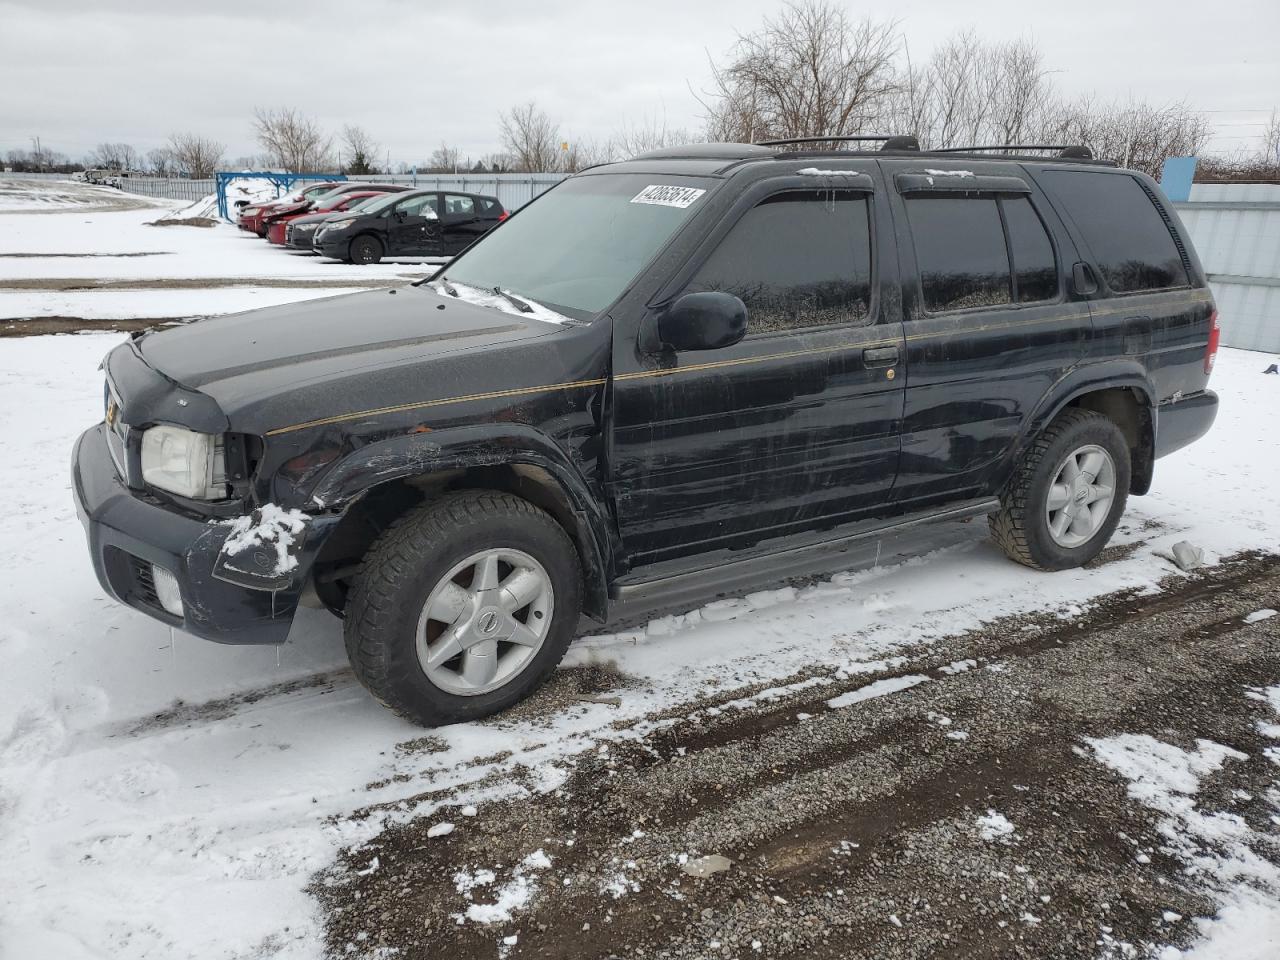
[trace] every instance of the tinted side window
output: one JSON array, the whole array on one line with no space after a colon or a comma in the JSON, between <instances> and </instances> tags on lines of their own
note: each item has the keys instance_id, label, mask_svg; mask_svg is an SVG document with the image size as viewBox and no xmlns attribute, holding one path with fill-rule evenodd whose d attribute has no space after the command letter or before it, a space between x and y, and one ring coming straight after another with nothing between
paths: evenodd
<instances>
[{"instance_id":1,"label":"tinted side window","mask_svg":"<svg viewBox=\"0 0 1280 960\"><path fill-rule=\"evenodd\" d=\"M469 196L446 194L445 199L445 213L449 216L475 216L475 201Z\"/></svg>"},{"instance_id":2,"label":"tinted side window","mask_svg":"<svg viewBox=\"0 0 1280 960\"><path fill-rule=\"evenodd\" d=\"M430 194L411 198L397 204L397 211L410 215L421 215L430 217L436 212L438 204L436 195Z\"/></svg>"},{"instance_id":3,"label":"tinted side window","mask_svg":"<svg viewBox=\"0 0 1280 960\"><path fill-rule=\"evenodd\" d=\"M1005 219L1013 265L1017 302L1024 303L1054 299L1058 293L1058 273L1052 244L1043 223L1026 197L1007 197L1000 200Z\"/></svg>"},{"instance_id":4,"label":"tinted side window","mask_svg":"<svg viewBox=\"0 0 1280 960\"><path fill-rule=\"evenodd\" d=\"M1047 171L1039 176L1063 207L1083 235L1107 283L1113 291L1124 292L1157 289L1186 285L1189 281L1184 261L1162 216L1137 180L1127 175L1069 171Z\"/></svg>"},{"instance_id":5,"label":"tinted side window","mask_svg":"<svg viewBox=\"0 0 1280 960\"><path fill-rule=\"evenodd\" d=\"M997 203L994 197L964 198L917 197L906 201L926 310L935 312L1012 303L1012 288L1009 258Z\"/></svg>"},{"instance_id":6,"label":"tinted side window","mask_svg":"<svg viewBox=\"0 0 1280 960\"><path fill-rule=\"evenodd\" d=\"M687 292L718 291L735 294L748 305L748 335L842 323L860 323L869 320L871 296L871 261L868 198L863 194L844 191L797 191L772 196L751 209L736 223L692 280Z\"/></svg>"}]
</instances>

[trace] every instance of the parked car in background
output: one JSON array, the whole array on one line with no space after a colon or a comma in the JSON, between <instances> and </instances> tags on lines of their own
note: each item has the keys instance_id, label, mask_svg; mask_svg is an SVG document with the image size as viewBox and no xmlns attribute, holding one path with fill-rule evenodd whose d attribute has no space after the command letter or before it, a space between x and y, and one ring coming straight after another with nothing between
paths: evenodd
<instances>
[{"instance_id":1,"label":"parked car in background","mask_svg":"<svg viewBox=\"0 0 1280 960\"><path fill-rule=\"evenodd\" d=\"M403 195L387 197L349 216L329 220L317 229L313 243L314 249L322 255L345 261L364 264L375 263L389 255L425 256L439 253L442 248L440 220L438 214L439 194L434 191L411 191Z\"/></svg>"},{"instance_id":2,"label":"parked car in background","mask_svg":"<svg viewBox=\"0 0 1280 960\"><path fill-rule=\"evenodd\" d=\"M374 263L387 256L454 256L509 216L497 198L480 195L426 190L406 194L402 203L390 202L361 209L359 216L332 220L317 229L313 243L316 252L349 262Z\"/></svg>"},{"instance_id":3,"label":"parked car in background","mask_svg":"<svg viewBox=\"0 0 1280 960\"><path fill-rule=\"evenodd\" d=\"M359 200L344 208L332 211L308 213L290 220L285 227L284 245L290 249L316 253L313 243L316 232L324 223L341 219L366 211L374 205L383 201L387 195L383 193L377 193Z\"/></svg>"},{"instance_id":4,"label":"parked car in background","mask_svg":"<svg viewBox=\"0 0 1280 960\"><path fill-rule=\"evenodd\" d=\"M287 226L298 218L321 215L321 220L333 213L348 210L371 197L382 196L389 192L401 192L382 188L378 185L368 185L368 189L328 194L303 208L284 212L270 212L263 218L267 228L266 238L271 244L284 245Z\"/></svg>"},{"instance_id":5,"label":"parked car in background","mask_svg":"<svg viewBox=\"0 0 1280 960\"><path fill-rule=\"evenodd\" d=\"M264 236L266 231L261 227L261 218L267 212L280 206L298 203L322 196L345 181L320 181L310 183L298 189L289 196L261 202L247 204L239 208L236 220L237 226L242 230Z\"/></svg>"},{"instance_id":6,"label":"parked car in background","mask_svg":"<svg viewBox=\"0 0 1280 960\"><path fill-rule=\"evenodd\" d=\"M280 217L296 213L305 213L317 208L321 204L329 203L340 197L348 194L378 190L382 192L403 192L409 190L408 186L393 184L373 184L356 181L347 181L339 184L328 191L298 203L277 205L260 216L260 235L265 238L267 229L272 221Z\"/></svg>"},{"instance_id":7,"label":"parked car in background","mask_svg":"<svg viewBox=\"0 0 1280 960\"><path fill-rule=\"evenodd\" d=\"M224 643L283 643L300 603L320 603L342 617L354 674L383 704L416 721L435 725L487 716L529 695L558 665L583 613L602 621L618 599L722 594L781 579L817 558L835 566L845 548L930 522L987 516L994 541L1012 560L1047 572L1083 566L1106 547L1130 498L1149 492L1157 462L1211 428L1219 400L1208 387L1220 333L1208 279L1175 210L1150 176L1089 159L1088 152L925 152L904 136L875 151L776 150L753 144L684 145L570 176L420 285L269 308L135 336L106 356L105 419L82 434L74 451L73 488L97 577L109 595L169 625ZM325 227L326 253L376 256L403 231L415 247L440 242L437 192L383 198L380 209Z\"/></svg>"}]
</instances>

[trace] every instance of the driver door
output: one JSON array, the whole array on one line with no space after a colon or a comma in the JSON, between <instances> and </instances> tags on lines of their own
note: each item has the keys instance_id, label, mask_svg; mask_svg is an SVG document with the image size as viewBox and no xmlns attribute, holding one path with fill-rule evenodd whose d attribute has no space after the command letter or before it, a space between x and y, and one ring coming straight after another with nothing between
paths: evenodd
<instances>
[{"instance_id":1,"label":"driver door","mask_svg":"<svg viewBox=\"0 0 1280 960\"><path fill-rule=\"evenodd\" d=\"M897 282L897 267L887 203L872 192L872 179L863 173L864 189L821 189L812 176L760 184L732 209L676 278L673 293L652 310L658 313L687 292L716 291L734 294L748 306L747 333L739 343L717 349L648 355L634 343L615 343L611 453L611 491L622 541L633 567L721 548L730 548L869 515L885 506L897 473L904 394L900 363L904 348L898 301L879 294ZM849 185L853 176L832 179Z\"/></svg>"},{"instance_id":2,"label":"driver door","mask_svg":"<svg viewBox=\"0 0 1280 960\"><path fill-rule=\"evenodd\" d=\"M388 255L431 255L439 252L440 242L439 220L436 212L438 208L438 195L433 193L409 198L395 205L390 215L388 231L389 236Z\"/></svg>"}]
</instances>

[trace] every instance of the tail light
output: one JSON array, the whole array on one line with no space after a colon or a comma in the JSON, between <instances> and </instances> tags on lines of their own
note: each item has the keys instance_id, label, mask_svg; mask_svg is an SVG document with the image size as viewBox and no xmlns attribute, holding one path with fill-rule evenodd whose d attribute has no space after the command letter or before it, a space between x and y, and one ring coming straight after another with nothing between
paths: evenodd
<instances>
[{"instance_id":1,"label":"tail light","mask_svg":"<svg viewBox=\"0 0 1280 960\"><path fill-rule=\"evenodd\" d=\"M1210 316L1210 326L1209 337L1204 358L1203 368L1206 375L1212 374L1219 346L1220 336L1220 324L1218 312L1215 307Z\"/></svg>"},{"instance_id":2,"label":"tail light","mask_svg":"<svg viewBox=\"0 0 1280 960\"><path fill-rule=\"evenodd\" d=\"M509 216L509 212L504 209L498 219L498 223L505 221Z\"/></svg>"}]
</instances>

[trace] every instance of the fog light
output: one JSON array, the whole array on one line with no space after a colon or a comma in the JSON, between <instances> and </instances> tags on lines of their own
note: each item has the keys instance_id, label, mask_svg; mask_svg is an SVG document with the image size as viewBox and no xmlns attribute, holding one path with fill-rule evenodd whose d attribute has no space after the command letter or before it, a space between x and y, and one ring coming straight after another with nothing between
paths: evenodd
<instances>
[{"instance_id":1,"label":"fog light","mask_svg":"<svg viewBox=\"0 0 1280 960\"><path fill-rule=\"evenodd\" d=\"M175 575L166 568L153 564L152 569L153 582L158 600L165 611L180 618L183 614L183 605L180 588Z\"/></svg>"}]
</instances>

